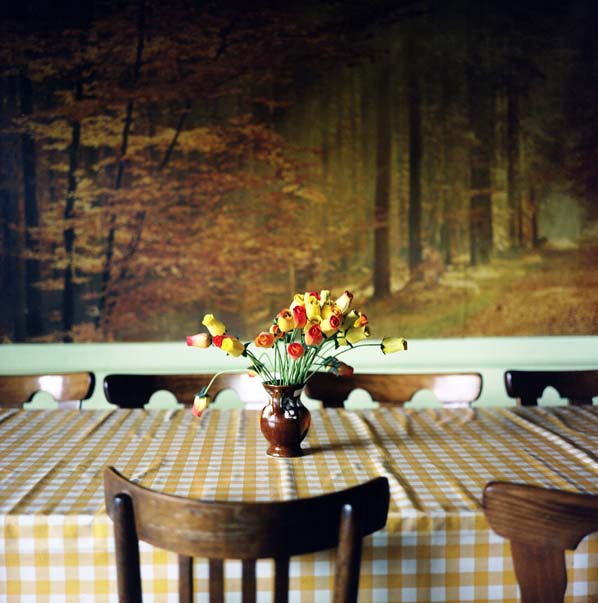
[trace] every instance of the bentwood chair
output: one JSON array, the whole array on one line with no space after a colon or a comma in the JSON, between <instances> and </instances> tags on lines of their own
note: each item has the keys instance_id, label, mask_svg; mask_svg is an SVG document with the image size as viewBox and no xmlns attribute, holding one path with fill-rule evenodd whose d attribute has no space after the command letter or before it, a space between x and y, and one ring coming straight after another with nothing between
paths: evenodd
<instances>
[{"instance_id":1,"label":"bentwood chair","mask_svg":"<svg viewBox=\"0 0 598 603\"><path fill-rule=\"evenodd\" d=\"M191 406L197 393L205 386L209 384L213 376L212 374L109 374L104 379L104 392L108 401L122 408L140 408L146 405L155 392L163 390L171 392L179 402L187 406ZM214 399L225 390L233 390L245 405L262 408L267 402L267 395L261 384L261 380L246 373L224 373L216 377L208 392Z\"/></svg>"},{"instance_id":2,"label":"bentwood chair","mask_svg":"<svg viewBox=\"0 0 598 603\"><path fill-rule=\"evenodd\" d=\"M598 370L548 370L544 371L522 370L507 370L504 375L506 389L509 396L516 399L520 405L525 406L537 405L546 387L553 387L559 394L561 398L566 398L571 405L592 405L592 397L598 397Z\"/></svg>"},{"instance_id":3,"label":"bentwood chair","mask_svg":"<svg viewBox=\"0 0 598 603\"><path fill-rule=\"evenodd\" d=\"M567 574L565 560L565 550L574 550L585 536L598 530L598 495L584 494L554 490L528 485L503 482L490 482L484 489L483 497L484 511L491 528L499 535L509 540L514 568L521 593L521 603L563 603L567 584Z\"/></svg>"},{"instance_id":4,"label":"bentwood chair","mask_svg":"<svg viewBox=\"0 0 598 603\"><path fill-rule=\"evenodd\" d=\"M82 401L90 398L93 392L95 383L95 375L90 372L72 372L57 374L4 375L0 377L0 407L6 407L15 408L22 407L24 403L31 401L35 394L39 392L45 392L50 394L61 408L69 409L80 408Z\"/></svg>"},{"instance_id":5,"label":"bentwood chair","mask_svg":"<svg viewBox=\"0 0 598 603\"><path fill-rule=\"evenodd\" d=\"M175 496L148 489L132 482L112 467L107 467L104 474L106 508L114 526L119 603L139 603L141 599L139 540L179 555L179 602L191 603L193 596L193 557L208 559L210 601L224 601L224 560L231 559L242 560L242 590L244 603L256 601L256 560L270 558L274 560L274 602L281 603L288 601L289 561L291 556L337 548L333 603L351 603L357 601L362 538L385 526L389 503L389 486L386 478L380 477L352 488L320 496L280 502L247 502L205 501Z\"/></svg>"},{"instance_id":6,"label":"bentwood chair","mask_svg":"<svg viewBox=\"0 0 598 603\"><path fill-rule=\"evenodd\" d=\"M399 374L364 374L356 373L351 376L339 376L325 372L317 372L306 383L305 392L310 398L322 401L324 407L342 407L352 391L362 389L369 393L374 401L384 404L402 405L412 399L415 394L422 390L430 390L444 407L468 407L480 396L482 385L482 376L478 373L457 373Z\"/></svg>"}]
</instances>

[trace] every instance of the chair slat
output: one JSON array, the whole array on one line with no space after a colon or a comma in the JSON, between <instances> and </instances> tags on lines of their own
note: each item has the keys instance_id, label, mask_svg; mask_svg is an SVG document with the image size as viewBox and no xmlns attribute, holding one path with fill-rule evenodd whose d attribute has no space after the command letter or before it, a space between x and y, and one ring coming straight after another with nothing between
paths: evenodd
<instances>
[{"instance_id":1,"label":"chair slat","mask_svg":"<svg viewBox=\"0 0 598 603\"><path fill-rule=\"evenodd\" d=\"M274 603L288 603L289 575L289 568L290 560L289 556L283 557L282 556L275 559L274 564L275 579L274 586Z\"/></svg>"},{"instance_id":2,"label":"chair slat","mask_svg":"<svg viewBox=\"0 0 598 603\"><path fill-rule=\"evenodd\" d=\"M242 599L243 603L255 603L256 599L256 560L242 560Z\"/></svg>"},{"instance_id":3,"label":"chair slat","mask_svg":"<svg viewBox=\"0 0 598 603\"><path fill-rule=\"evenodd\" d=\"M178 557L179 579L179 603L193 603L193 558L188 556L180 555Z\"/></svg>"},{"instance_id":4,"label":"chair slat","mask_svg":"<svg viewBox=\"0 0 598 603\"><path fill-rule=\"evenodd\" d=\"M210 603L224 603L224 564L222 559L209 559L209 588L210 594L209 599Z\"/></svg>"}]
</instances>

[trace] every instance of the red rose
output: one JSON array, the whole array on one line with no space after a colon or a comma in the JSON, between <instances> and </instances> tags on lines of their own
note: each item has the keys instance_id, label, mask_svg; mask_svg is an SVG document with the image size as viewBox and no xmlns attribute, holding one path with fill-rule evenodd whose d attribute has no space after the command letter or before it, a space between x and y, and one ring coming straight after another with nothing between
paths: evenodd
<instances>
[{"instance_id":1,"label":"red rose","mask_svg":"<svg viewBox=\"0 0 598 603\"><path fill-rule=\"evenodd\" d=\"M318 346L322 342L323 338L323 334L321 328L319 324L313 324L308 330L305 334L305 340L308 345L313 346Z\"/></svg>"},{"instance_id":2,"label":"red rose","mask_svg":"<svg viewBox=\"0 0 598 603\"><path fill-rule=\"evenodd\" d=\"M304 353L304 348L302 344L298 342L294 342L289 344L287 348L287 352L292 359L296 360L301 357Z\"/></svg>"},{"instance_id":3,"label":"red rose","mask_svg":"<svg viewBox=\"0 0 598 603\"><path fill-rule=\"evenodd\" d=\"M212 342L216 347L221 348L223 339L225 338L225 335L216 335L212 337Z\"/></svg>"},{"instance_id":4,"label":"red rose","mask_svg":"<svg viewBox=\"0 0 598 603\"><path fill-rule=\"evenodd\" d=\"M335 314L331 314L328 320L330 325L333 329L337 329L340 328L341 324L341 320L339 316Z\"/></svg>"},{"instance_id":5,"label":"red rose","mask_svg":"<svg viewBox=\"0 0 598 603\"><path fill-rule=\"evenodd\" d=\"M295 323L295 328L301 328L305 326L307 322L307 314L305 306L295 306L292 310Z\"/></svg>"}]
</instances>

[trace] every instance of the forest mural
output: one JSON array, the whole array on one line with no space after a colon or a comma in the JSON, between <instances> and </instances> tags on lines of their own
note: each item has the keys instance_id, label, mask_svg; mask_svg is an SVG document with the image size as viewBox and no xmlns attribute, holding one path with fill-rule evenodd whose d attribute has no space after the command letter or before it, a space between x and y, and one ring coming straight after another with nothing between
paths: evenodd
<instances>
[{"instance_id":1,"label":"forest mural","mask_svg":"<svg viewBox=\"0 0 598 603\"><path fill-rule=\"evenodd\" d=\"M595 1L550 2L337 0L237 3L230 1L82 0L69 2L26 0L1 9L0 41L0 334L4 342L177 340L197 330L204 312L214 312L242 337L255 336L297 291L351 289L370 318L374 338L392 332L412 339L421 337L598 334L598 66L597 9Z\"/></svg>"}]
</instances>

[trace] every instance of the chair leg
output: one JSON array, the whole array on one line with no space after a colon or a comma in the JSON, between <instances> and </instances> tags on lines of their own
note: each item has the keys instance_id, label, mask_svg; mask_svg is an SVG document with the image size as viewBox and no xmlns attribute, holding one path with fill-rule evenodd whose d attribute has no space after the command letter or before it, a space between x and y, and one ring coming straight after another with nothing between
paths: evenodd
<instances>
[{"instance_id":1,"label":"chair leg","mask_svg":"<svg viewBox=\"0 0 598 603\"><path fill-rule=\"evenodd\" d=\"M513 540L511 544L511 550L516 577L520 587L522 603L563 603L567 584L567 579L564 550L558 548L550 549L540 546L535 546L518 542Z\"/></svg>"}]
</instances>

